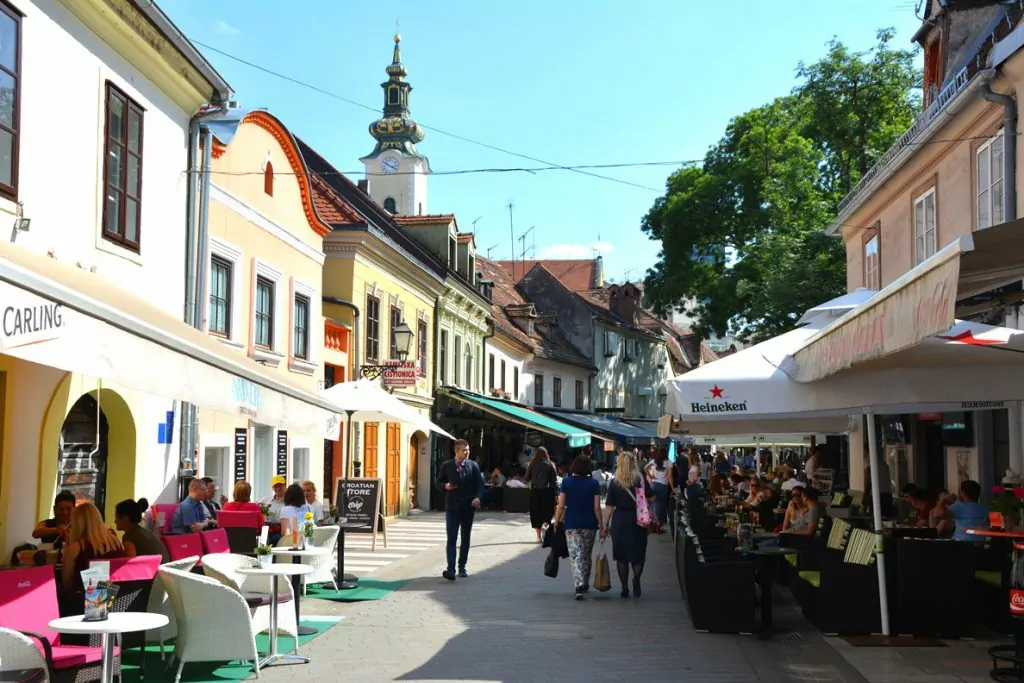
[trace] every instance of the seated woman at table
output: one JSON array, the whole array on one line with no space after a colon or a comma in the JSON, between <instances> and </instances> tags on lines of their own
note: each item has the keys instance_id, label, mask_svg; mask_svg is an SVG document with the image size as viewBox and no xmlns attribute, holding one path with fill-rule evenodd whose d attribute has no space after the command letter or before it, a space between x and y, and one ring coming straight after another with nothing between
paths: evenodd
<instances>
[{"instance_id":1,"label":"seated woman at table","mask_svg":"<svg viewBox=\"0 0 1024 683\"><path fill-rule=\"evenodd\" d=\"M259 504L251 501L252 489L251 484L243 479L235 483L232 493L232 501L224 504L221 510L234 512L237 511L256 511L259 515L259 521L258 525L261 529L265 522Z\"/></svg>"},{"instance_id":2,"label":"seated woman at table","mask_svg":"<svg viewBox=\"0 0 1024 683\"><path fill-rule=\"evenodd\" d=\"M123 545L114 531L106 527L98 510L94 504L86 502L76 506L71 515L69 536L63 552L63 560L61 580L62 587L66 590L82 591L82 582L80 572L88 568L91 561L121 558L126 557Z\"/></svg>"},{"instance_id":3,"label":"seated woman at table","mask_svg":"<svg viewBox=\"0 0 1024 683\"><path fill-rule=\"evenodd\" d=\"M715 497L724 496L728 495L728 491L726 485L727 480L725 476L716 473L711 478L708 487L708 492L710 496Z\"/></svg>"},{"instance_id":4,"label":"seated woman at table","mask_svg":"<svg viewBox=\"0 0 1024 683\"><path fill-rule=\"evenodd\" d=\"M908 498L911 504L916 511L917 515L912 525L919 527L930 527L930 522L931 514L937 503L938 497L936 494L920 488L916 488L908 493Z\"/></svg>"},{"instance_id":5,"label":"seated woman at table","mask_svg":"<svg viewBox=\"0 0 1024 683\"><path fill-rule=\"evenodd\" d=\"M281 532L270 544L275 544L284 533L290 533L294 530L300 530L306 521L306 513L313 514L313 510L306 502L302 487L297 484L291 484L285 491L283 499L284 505L280 512Z\"/></svg>"},{"instance_id":6,"label":"seated woman at table","mask_svg":"<svg viewBox=\"0 0 1024 683\"><path fill-rule=\"evenodd\" d=\"M790 504L787 508L782 527L782 532L800 535L811 535L817 522L817 518L815 515L812 526L811 519L812 514L808 499L804 497L807 490L803 485L792 488Z\"/></svg>"},{"instance_id":7,"label":"seated woman at table","mask_svg":"<svg viewBox=\"0 0 1024 683\"><path fill-rule=\"evenodd\" d=\"M38 539L44 543L52 543L55 549L60 549L68 534L71 514L75 507L76 501L74 494L69 491L61 491L56 495L53 507L54 517L40 521L32 532L32 537Z\"/></svg>"},{"instance_id":8,"label":"seated woman at table","mask_svg":"<svg viewBox=\"0 0 1024 683\"><path fill-rule=\"evenodd\" d=\"M118 503L115 509L115 524L117 529L123 532L122 543L126 557L132 557L147 555L160 555L163 563L171 561L168 551L157 535L141 525L142 518L149 505L147 499L141 497L138 501L128 499Z\"/></svg>"}]
</instances>

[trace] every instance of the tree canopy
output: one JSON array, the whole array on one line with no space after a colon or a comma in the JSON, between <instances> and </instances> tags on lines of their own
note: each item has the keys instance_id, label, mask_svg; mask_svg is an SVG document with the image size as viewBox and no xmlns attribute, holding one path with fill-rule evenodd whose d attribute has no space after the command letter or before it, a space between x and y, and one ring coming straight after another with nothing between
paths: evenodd
<instances>
[{"instance_id":1,"label":"tree canopy","mask_svg":"<svg viewBox=\"0 0 1024 683\"><path fill-rule=\"evenodd\" d=\"M665 195L657 199L641 223L649 237L663 243L659 261L646 275L645 298L660 314L686 306L696 320L696 332L706 335L734 335L743 341L758 341L791 329L805 310L845 291L845 250L840 240L824 235L824 228L835 217L838 203L911 124L920 109L920 73L915 64L915 51L891 48L893 29L879 30L875 47L856 53L834 39L823 58L812 64L797 65L798 83L792 92L734 118L700 164L684 167L668 178Z\"/></svg>"}]
</instances>

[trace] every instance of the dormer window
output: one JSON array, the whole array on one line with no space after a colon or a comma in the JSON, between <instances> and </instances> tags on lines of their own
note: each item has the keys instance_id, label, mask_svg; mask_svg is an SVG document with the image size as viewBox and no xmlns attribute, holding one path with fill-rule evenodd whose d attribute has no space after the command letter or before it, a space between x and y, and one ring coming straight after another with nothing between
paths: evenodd
<instances>
[{"instance_id":1,"label":"dormer window","mask_svg":"<svg viewBox=\"0 0 1024 683\"><path fill-rule=\"evenodd\" d=\"M391 214L395 214L397 208L395 199L391 197L387 197L383 203L383 208Z\"/></svg>"},{"instance_id":2,"label":"dormer window","mask_svg":"<svg viewBox=\"0 0 1024 683\"><path fill-rule=\"evenodd\" d=\"M274 180L274 170L272 162L268 160L265 165L264 172L264 190L265 194L272 197L273 196Z\"/></svg>"}]
</instances>

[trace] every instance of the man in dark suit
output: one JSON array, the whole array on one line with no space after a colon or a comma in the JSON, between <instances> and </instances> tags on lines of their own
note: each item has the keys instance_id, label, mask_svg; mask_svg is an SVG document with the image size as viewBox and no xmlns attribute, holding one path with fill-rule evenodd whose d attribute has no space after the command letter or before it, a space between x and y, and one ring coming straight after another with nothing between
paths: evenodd
<instances>
[{"instance_id":1,"label":"man in dark suit","mask_svg":"<svg viewBox=\"0 0 1024 683\"><path fill-rule=\"evenodd\" d=\"M456 581L456 541L461 530L461 543L458 560L458 577L467 578L466 565L469 551L472 526L476 510L479 509L485 489L485 482L478 464L469 459L470 447L467 441L460 439L454 442L454 458L443 464L437 478L437 485L446 491L445 499L447 540L446 552L447 556L447 567L441 576L450 581Z\"/></svg>"}]
</instances>

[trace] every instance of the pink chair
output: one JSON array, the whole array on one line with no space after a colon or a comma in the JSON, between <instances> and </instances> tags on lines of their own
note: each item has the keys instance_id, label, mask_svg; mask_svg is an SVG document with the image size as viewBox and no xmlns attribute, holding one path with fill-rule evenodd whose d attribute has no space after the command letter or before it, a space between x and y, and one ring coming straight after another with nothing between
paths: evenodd
<instances>
[{"instance_id":1,"label":"pink chair","mask_svg":"<svg viewBox=\"0 0 1024 683\"><path fill-rule=\"evenodd\" d=\"M150 507L155 531L159 534L167 535L171 533L171 526L173 518L180 504L166 503L154 504ZM164 521L162 526L157 527L160 514L164 514Z\"/></svg>"},{"instance_id":2,"label":"pink chair","mask_svg":"<svg viewBox=\"0 0 1024 683\"><path fill-rule=\"evenodd\" d=\"M201 537L204 554L226 553L230 552L228 533L223 529L212 530L201 532Z\"/></svg>"},{"instance_id":3,"label":"pink chair","mask_svg":"<svg viewBox=\"0 0 1024 683\"><path fill-rule=\"evenodd\" d=\"M5 627L16 630L33 639L45 658L51 681L74 681L81 682L100 679L102 652L100 647L61 644L61 636L48 628L48 623L60 616L55 576L53 566L41 566L0 571L0 621ZM120 652L116 649L115 674L120 668Z\"/></svg>"},{"instance_id":4,"label":"pink chair","mask_svg":"<svg viewBox=\"0 0 1024 683\"><path fill-rule=\"evenodd\" d=\"M178 534L163 536L162 539L168 551L171 561L178 561L193 556L203 556L203 543L199 533L191 533L189 534ZM201 565L201 561L197 564Z\"/></svg>"},{"instance_id":5,"label":"pink chair","mask_svg":"<svg viewBox=\"0 0 1024 683\"><path fill-rule=\"evenodd\" d=\"M162 560L161 555L148 555L129 558L109 560L110 581L118 585L118 592L112 608L112 612L146 612L155 577ZM124 648L142 647L146 640L146 632L131 632L119 636L119 644ZM99 638L90 638L90 644L99 645ZM89 566L94 566L99 562L108 561L92 561Z\"/></svg>"},{"instance_id":6,"label":"pink chair","mask_svg":"<svg viewBox=\"0 0 1024 683\"><path fill-rule=\"evenodd\" d=\"M258 510L251 510L235 511L221 510L217 517L218 527L226 532L230 552L238 554L250 554L254 552L257 544L256 540L259 534L261 515Z\"/></svg>"}]
</instances>

